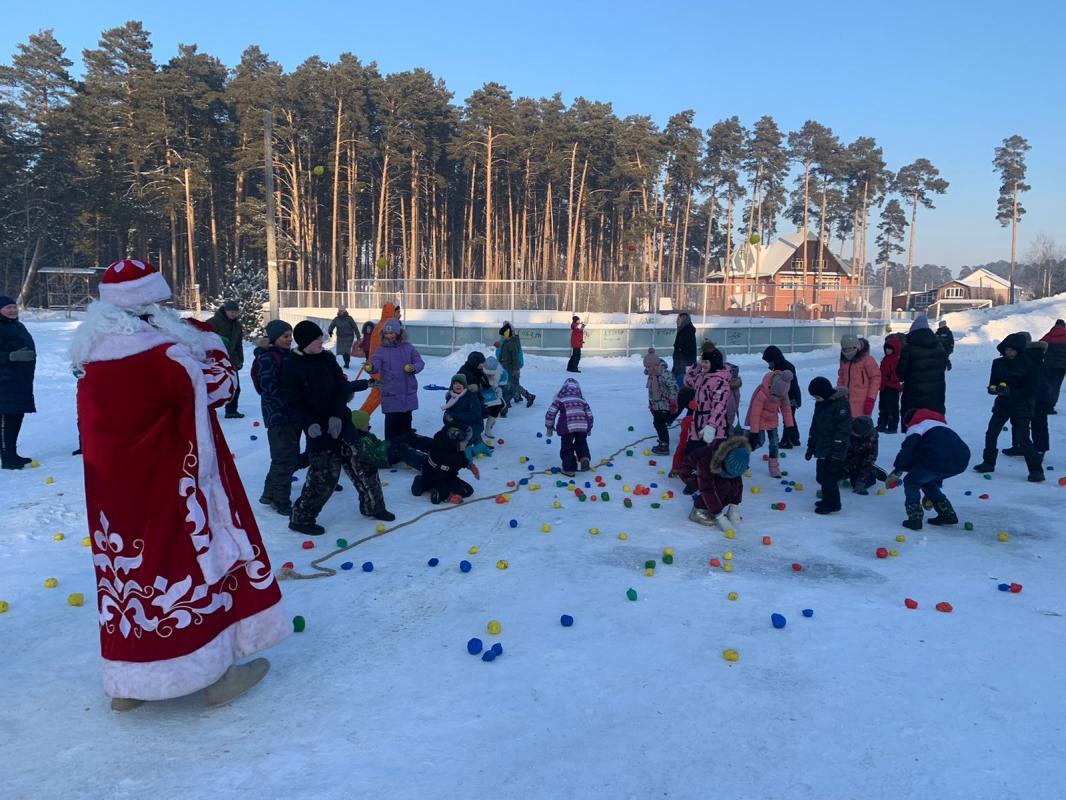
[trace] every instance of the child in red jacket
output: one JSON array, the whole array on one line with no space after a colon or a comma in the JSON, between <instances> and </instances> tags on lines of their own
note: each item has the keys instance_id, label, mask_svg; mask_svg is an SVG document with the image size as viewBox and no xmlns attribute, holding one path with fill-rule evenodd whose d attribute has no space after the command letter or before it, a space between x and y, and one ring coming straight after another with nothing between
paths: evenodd
<instances>
[{"instance_id":1,"label":"child in red jacket","mask_svg":"<svg viewBox=\"0 0 1066 800\"><path fill-rule=\"evenodd\" d=\"M880 364L881 382L879 396L878 421L876 431L884 433L896 433L900 420L900 395L902 384L897 372L904 340L903 334L892 334L886 338L884 345L885 355Z\"/></svg>"}]
</instances>

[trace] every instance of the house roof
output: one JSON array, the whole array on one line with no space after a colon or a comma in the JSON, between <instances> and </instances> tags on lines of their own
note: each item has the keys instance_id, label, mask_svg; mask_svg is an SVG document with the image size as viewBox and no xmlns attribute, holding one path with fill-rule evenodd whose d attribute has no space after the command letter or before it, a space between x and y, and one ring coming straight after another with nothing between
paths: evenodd
<instances>
[{"instance_id":1,"label":"house roof","mask_svg":"<svg viewBox=\"0 0 1066 800\"><path fill-rule=\"evenodd\" d=\"M769 245L752 245L746 242L734 251L729 268L729 276L734 277L771 277L787 265L794 254L801 247L803 240L802 232L798 230L792 233L780 236ZM823 252L838 265L843 274L851 276L851 270L844 260L836 257L828 247L823 247ZM819 238L815 232L808 230L807 241L817 243Z\"/></svg>"},{"instance_id":2,"label":"house roof","mask_svg":"<svg viewBox=\"0 0 1066 800\"><path fill-rule=\"evenodd\" d=\"M985 268L980 268L963 278L958 279L958 281L968 286L986 286L991 283L1008 289L1011 283L1006 279Z\"/></svg>"}]
</instances>

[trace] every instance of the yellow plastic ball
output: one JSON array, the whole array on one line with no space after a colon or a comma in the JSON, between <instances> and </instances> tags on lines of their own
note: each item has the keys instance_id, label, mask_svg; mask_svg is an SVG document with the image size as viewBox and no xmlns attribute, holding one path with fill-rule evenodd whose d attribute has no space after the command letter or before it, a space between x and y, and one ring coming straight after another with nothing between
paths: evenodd
<instances>
[{"instance_id":1,"label":"yellow plastic ball","mask_svg":"<svg viewBox=\"0 0 1066 800\"><path fill-rule=\"evenodd\" d=\"M32 468L36 468L40 467L40 463L36 460L32 460L30 464L31 469Z\"/></svg>"},{"instance_id":2,"label":"yellow plastic ball","mask_svg":"<svg viewBox=\"0 0 1066 800\"><path fill-rule=\"evenodd\" d=\"M899 556L899 552L897 549L893 549L889 551L889 556L892 557L897 557Z\"/></svg>"},{"instance_id":3,"label":"yellow plastic ball","mask_svg":"<svg viewBox=\"0 0 1066 800\"><path fill-rule=\"evenodd\" d=\"M879 488L876 493L878 496L882 496L886 494L886 492L884 488Z\"/></svg>"},{"instance_id":4,"label":"yellow plastic ball","mask_svg":"<svg viewBox=\"0 0 1066 800\"><path fill-rule=\"evenodd\" d=\"M733 570L733 564L729 562L724 563L722 568L724 572L731 573Z\"/></svg>"},{"instance_id":5,"label":"yellow plastic ball","mask_svg":"<svg viewBox=\"0 0 1066 800\"><path fill-rule=\"evenodd\" d=\"M560 502L556 500L556 501L553 502L553 508L555 509L559 509L562 507L561 506Z\"/></svg>"},{"instance_id":6,"label":"yellow plastic ball","mask_svg":"<svg viewBox=\"0 0 1066 800\"><path fill-rule=\"evenodd\" d=\"M523 464L527 463L528 459L528 457L524 456L520 456L519 459L519 463Z\"/></svg>"},{"instance_id":7,"label":"yellow plastic ball","mask_svg":"<svg viewBox=\"0 0 1066 800\"><path fill-rule=\"evenodd\" d=\"M727 560L728 561L733 559L733 553L730 551L728 551L723 554L723 559Z\"/></svg>"},{"instance_id":8,"label":"yellow plastic ball","mask_svg":"<svg viewBox=\"0 0 1066 800\"><path fill-rule=\"evenodd\" d=\"M476 546L470 546L468 553L472 555L476 555L478 552L478 547Z\"/></svg>"},{"instance_id":9,"label":"yellow plastic ball","mask_svg":"<svg viewBox=\"0 0 1066 800\"><path fill-rule=\"evenodd\" d=\"M592 535L597 535L601 532L598 528L594 527L589 529L589 533Z\"/></svg>"},{"instance_id":10,"label":"yellow plastic ball","mask_svg":"<svg viewBox=\"0 0 1066 800\"><path fill-rule=\"evenodd\" d=\"M386 530L386 526L382 523L379 523L376 527L376 532L378 533L382 533Z\"/></svg>"},{"instance_id":11,"label":"yellow plastic ball","mask_svg":"<svg viewBox=\"0 0 1066 800\"><path fill-rule=\"evenodd\" d=\"M736 532L732 529L726 530L724 535L726 539L730 539L731 540L736 538Z\"/></svg>"},{"instance_id":12,"label":"yellow plastic ball","mask_svg":"<svg viewBox=\"0 0 1066 800\"><path fill-rule=\"evenodd\" d=\"M66 538L64 534L60 532L61 533L56 533L53 538L56 542L62 541Z\"/></svg>"},{"instance_id":13,"label":"yellow plastic ball","mask_svg":"<svg viewBox=\"0 0 1066 800\"><path fill-rule=\"evenodd\" d=\"M547 533L551 532L551 526L547 523L543 523L541 527L542 532Z\"/></svg>"},{"instance_id":14,"label":"yellow plastic ball","mask_svg":"<svg viewBox=\"0 0 1066 800\"><path fill-rule=\"evenodd\" d=\"M506 570L509 566L509 561L502 559L497 561L496 565L497 569L502 570Z\"/></svg>"},{"instance_id":15,"label":"yellow plastic ball","mask_svg":"<svg viewBox=\"0 0 1066 800\"><path fill-rule=\"evenodd\" d=\"M618 534L618 539L624 541L628 540L628 535L623 532Z\"/></svg>"},{"instance_id":16,"label":"yellow plastic ball","mask_svg":"<svg viewBox=\"0 0 1066 800\"><path fill-rule=\"evenodd\" d=\"M623 492L627 494L631 492L631 487L628 485L624 485L623 488Z\"/></svg>"},{"instance_id":17,"label":"yellow plastic ball","mask_svg":"<svg viewBox=\"0 0 1066 800\"><path fill-rule=\"evenodd\" d=\"M537 491L541 489L541 488L540 484L529 484L529 490L532 491Z\"/></svg>"},{"instance_id":18,"label":"yellow plastic ball","mask_svg":"<svg viewBox=\"0 0 1066 800\"><path fill-rule=\"evenodd\" d=\"M649 449L644 449L643 451L643 455L646 457L651 455L651 453Z\"/></svg>"},{"instance_id":19,"label":"yellow plastic ball","mask_svg":"<svg viewBox=\"0 0 1066 800\"><path fill-rule=\"evenodd\" d=\"M759 486L753 486L750 490L752 494L757 495L761 493L761 490Z\"/></svg>"},{"instance_id":20,"label":"yellow plastic ball","mask_svg":"<svg viewBox=\"0 0 1066 800\"><path fill-rule=\"evenodd\" d=\"M1001 542L1005 542L1009 541L1009 534L1005 532L1001 531L997 535L997 539Z\"/></svg>"},{"instance_id":21,"label":"yellow plastic ball","mask_svg":"<svg viewBox=\"0 0 1066 800\"><path fill-rule=\"evenodd\" d=\"M738 651L734 649L727 649L722 652L723 657L726 661L733 662L739 661L740 656Z\"/></svg>"},{"instance_id":22,"label":"yellow plastic ball","mask_svg":"<svg viewBox=\"0 0 1066 800\"><path fill-rule=\"evenodd\" d=\"M500 635L502 628L501 623L497 620L490 620L487 625L487 632L491 635Z\"/></svg>"},{"instance_id":23,"label":"yellow plastic ball","mask_svg":"<svg viewBox=\"0 0 1066 800\"><path fill-rule=\"evenodd\" d=\"M751 470L747 470L743 473L743 477L747 478L751 478L752 474Z\"/></svg>"},{"instance_id":24,"label":"yellow plastic ball","mask_svg":"<svg viewBox=\"0 0 1066 800\"><path fill-rule=\"evenodd\" d=\"M87 536L82 538L82 546L85 547L90 547L91 545L91 541L90 537Z\"/></svg>"},{"instance_id":25,"label":"yellow plastic ball","mask_svg":"<svg viewBox=\"0 0 1066 800\"><path fill-rule=\"evenodd\" d=\"M667 547L663 549L663 555L670 555L670 556L674 555L674 551L672 547Z\"/></svg>"},{"instance_id":26,"label":"yellow plastic ball","mask_svg":"<svg viewBox=\"0 0 1066 800\"><path fill-rule=\"evenodd\" d=\"M81 593L73 593L68 596L67 600L68 604L74 607L81 607L84 603L84 595Z\"/></svg>"},{"instance_id":27,"label":"yellow plastic ball","mask_svg":"<svg viewBox=\"0 0 1066 800\"><path fill-rule=\"evenodd\" d=\"M729 592L727 596L730 601L734 601L738 600L739 596L737 592L733 591Z\"/></svg>"},{"instance_id":28,"label":"yellow plastic ball","mask_svg":"<svg viewBox=\"0 0 1066 800\"><path fill-rule=\"evenodd\" d=\"M6 613L10 607L8 601L0 601L0 613Z\"/></svg>"},{"instance_id":29,"label":"yellow plastic ball","mask_svg":"<svg viewBox=\"0 0 1066 800\"><path fill-rule=\"evenodd\" d=\"M57 579L53 577L49 577L44 582L44 587L49 589L57 587L59 583Z\"/></svg>"},{"instance_id":30,"label":"yellow plastic ball","mask_svg":"<svg viewBox=\"0 0 1066 800\"><path fill-rule=\"evenodd\" d=\"M654 569L650 568L649 568L645 570L645 575L649 577L653 576L654 574Z\"/></svg>"},{"instance_id":31,"label":"yellow plastic ball","mask_svg":"<svg viewBox=\"0 0 1066 800\"><path fill-rule=\"evenodd\" d=\"M901 543L906 542L906 536L902 534L898 534L895 538L896 541Z\"/></svg>"},{"instance_id":32,"label":"yellow plastic ball","mask_svg":"<svg viewBox=\"0 0 1066 800\"><path fill-rule=\"evenodd\" d=\"M53 477L49 476L44 481L45 485L50 485L54 484L55 481Z\"/></svg>"},{"instance_id":33,"label":"yellow plastic ball","mask_svg":"<svg viewBox=\"0 0 1066 800\"><path fill-rule=\"evenodd\" d=\"M793 487L795 491L803 491L803 485L804 484L798 483Z\"/></svg>"}]
</instances>

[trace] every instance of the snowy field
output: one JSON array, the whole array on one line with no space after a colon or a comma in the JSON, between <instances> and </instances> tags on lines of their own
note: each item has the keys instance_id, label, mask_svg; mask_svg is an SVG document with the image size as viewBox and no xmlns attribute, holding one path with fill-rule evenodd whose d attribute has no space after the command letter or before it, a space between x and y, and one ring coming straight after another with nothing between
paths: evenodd
<instances>
[{"instance_id":1,"label":"snowy field","mask_svg":"<svg viewBox=\"0 0 1066 800\"><path fill-rule=\"evenodd\" d=\"M845 492L843 514L814 516L814 464L792 450L781 466L805 489L788 493L755 455L736 539L686 521L690 505L679 485L641 454L652 431L639 359L584 359L580 380L596 414L593 459L624 451L601 469L611 500L583 503L540 471L558 464L557 446L539 438L546 406L565 376L563 360L530 358L522 380L538 397L533 409L517 408L496 429L505 441L482 466L476 497L496 493L525 476L542 488L516 490L507 505L486 501L444 510L329 559L326 567L354 561L355 568L327 578L281 582L289 613L306 617L308 628L267 653L274 667L263 684L227 707L208 711L199 697L145 706L122 716L111 712L101 687L93 573L88 549L74 415L74 384L65 355L75 321L30 319L40 355L36 392L40 413L27 418L20 449L41 467L1 474L0 596L11 608L0 616L0 796L7 798L783 798L1061 799L1066 791L1066 689L1061 678L1066 654L1066 487L1066 415L1052 417L1048 482L1028 485L1021 459L1002 458L992 481L970 472L945 486L960 515L973 529L905 531L901 489L861 498ZM958 346L948 378L948 420L969 443L976 464L991 403L984 390L996 339L1017 329L1041 336L1066 309L1062 295L1011 318L1003 309L954 315ZM328 532L308 551L279 515L264 511L259 519L275 569L289 561L309 575L311 561L374 531L347 484L319 517ZM256 426L258 399L245 378L244 420L222 423L254 504L269 463L265 432ZM409 494L410 471L382 474L388 506L403 523L432 507ZM835 350L796 356L802 386L818 374L836 378ZM423 390L415 425L426 435L437 429L443 393ZM466 354L428 361L420 384L444 384ZM744 408L765 366L754 356L742 356ZM475 636L505 648L493 664L467 654L466 641ZM624 509L624 487L655 482L659 487ZM889 467L901 437L881 436L881 463ZM799 416L804 443L812 405L807 397ZM731 574L708 564L733 553ZM1020 595L997 591L1000 582L1023 584ZM72 592L85 593L84 607L67 605ZM899 557L875 558L879 547L899 550ZM490 619L502 623L499 637L485 633ZM783 630L771 626L774 611L788 618ZM674 564L660 561L665 547L674 548ZM726 648L741 654L735 664L722 659Z\"/></svg>"}]
</instances>

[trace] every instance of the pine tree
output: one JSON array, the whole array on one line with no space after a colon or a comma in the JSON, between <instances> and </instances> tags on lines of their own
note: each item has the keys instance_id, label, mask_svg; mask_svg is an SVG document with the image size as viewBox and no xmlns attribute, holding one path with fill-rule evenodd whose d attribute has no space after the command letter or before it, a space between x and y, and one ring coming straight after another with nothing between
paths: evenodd
<instances>
[{"instance_id":1,"label":"pine tree","mask_svg":"<svg viewBox=\"0 0 1066 800\"><path fill-rule=\"evenodd\" d=\"M261 335L264 328L264 308L268 302L266 266L248 259L243 259L227 267L218 288L218 294L210 300L211 306L217 308L227 301L234 300L239 304L239 318L246 338L254 339Z\"/></svg>"},{"instance_id":2,"label":"pine tree","mask_svg":"<svg viewBox=\"0 0 1066 800\"><path fill-rule=\"evenodd\" d=\"M907 266L907 284L908 304L913 284L912 278L914 249L916 237L917 210L920 205L930 209L935 208L931 195L945 193L949 185L948 181L939 177L939 171L929 160L921 158L901 168L896 175L896 190L903 196L904 200L911 208L911 227Z\"/></svg>"},{"instance_id":3,"label":"pine tree","mask_svg":"<svg viewBox=\"0 0 1066 800\"><path fill-rule=\"evenodd\" d=\"M1019 194L1032 188L1025 181L1027 167L1025 162L1026 154L1031 148L1027 140L1019 135L1013 135L1004 139L1002 145L996 148L993 163L995 170L999 172L1002 181L998 197L996 218L1002 226L1011 225L1011 251L1009 279L1010 283L1010 301L1014 303L1015 291L1015 282L1014 278L1017 250L1017 227L1021 217L1025 212L1019 201Z\"/></svg>"},{"instance_id":4,"label":"pine tree","mask_svg":"<svg viewBox=\"0 0 1066 800\"><path fill-rule=\"evenodd\" d=\"M878 259L882 266L882 275L883 287L887 289L890 285L889 276L893 268L900 266L892 260L894 256L904 251L902 241L907 225L906 215L898 199L893 198L887 202L881 213L876 240Z\"/></svg>"}]
</instances>

